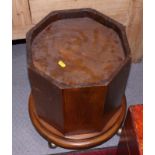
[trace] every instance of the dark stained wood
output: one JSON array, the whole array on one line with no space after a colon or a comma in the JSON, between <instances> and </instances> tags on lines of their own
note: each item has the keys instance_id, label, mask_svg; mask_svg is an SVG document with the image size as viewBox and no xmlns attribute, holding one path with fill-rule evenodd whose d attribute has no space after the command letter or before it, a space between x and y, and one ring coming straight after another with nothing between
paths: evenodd
<instances>
[{"instance_id":1,"label":"dark stained wood","mask_svg":"<svg viewBox=\"0 0 155 155\"><path fill-rule=\"evenodd\" d=\"M29 77L32 91L33 101L30 96L30 101L33 105L30 110L32 122L43 136L50 141L53 141L60 146L68 148L81 148L93 146L105 140L115 133L124 116L125 108L121 102L125 103L123 97L129 72L131 60L130 55L130 51L127 40L124 27L120 24L104 15L92 9L77 9L73 10L65 10L52 12L27 33L27 52ZM78 36L72 38L72 36L75 32L71 31L70 37L65 39L62 34L60 35L64 43L63 47L58 39L56 43L58 50L54 49L53 39L49 39L57 29L56 27L53 33L49 25L59 20L64 22L71 21L67 19L72 19L73 25L79 24L84 22L86 19L86 26L89 29L88 23L93 25L93 31L97 25L98 31L103 32L99 35L100 39L96 42L96 34L91 37L91 25L89 32L85 34L86 28L82 30L82 26L78 26L80 31L80 37L88 38L85 44L80 39L81 46L79 46L74 49L74 45L77 45L77 40ZM76 145L72 144L64 145L64 141L59 143L58 137L54 140L50 134L53 130L57 130L63 136L67 136L78 141ZM82 143L80 139L84 138L96 137L97 133L102 133L99 140ZM71 48L70 52L63 50L68 40L76 39L74 43L67 45ZM63 60L66 66L61 68L59 65L59 60ZM97 46L91 45L91 39L98 44ZM43 33L45 29L52 34ZM79 23L75 22L75 19L80 19ZM102 54L101 46L104 46L104 50ZM57 26L62 28L62 23L57 25ZM112 52L107 52L110 50L115 50ZM106 35L108 37L103 37L102 35ZM96 54L98 49L100 53ZM66 31L67 35L70 32ZM83 75L82 71L86 72ZM39 125L40 121L43 124ZM42 127L44 123L44 129ZM86 50L88 46L88 51Z\"/></svg>"},{"instance_id":2,"label":"dark stained wood","mask_svg":"<svg viewBox=\"0 0 155 155\"><path fill-rule=\"evenodd\" d=\"M104 115L103 111L104 107L104 103L106 98L107 87L106 87L96 86L98 87L94 87L78 88L68 89L63 92L64 100L64 108L65 128L65 132L70 134L74 134L85 133L101 131L101 130L103 127Z\"/></svg>"},{"instance_id":3,"label":"dark stained wood","mask_svg":"<svg viewBox=\"0 0 155 155\"><path fill-rule=\"evenodd\" d=\"M35 102L33 97L32 94L31 94L29 98L29 113L33 124L38 132L46 139L50 142L52 142L59 146L70 149L80 149L89 148L100 144L112 137L117 131L119 127L120 127L122 123L126 113L126 101L125 96L123 97L121 102L121 106L119 109L112 113L108 116L108 120L103 126L102 130L99 132L93 132L85 134L70 135L70 136L65 135L60 132L51 125L38 116L35 105Z\"/></svg>"},{"instance_id":4,"label":"dark stained wood","mask_svg":"<svg viewBox=\"0 0 155 155\"><path fill-rule=\"evenodd\" d=\"M107 112L111 111L111 110L119 107L120 105L121 99L124 94L128 78L131 62L131 60L130 59L126 59L126 64L123 66L122 67L115 77L112 79L108 86L107 91L107 95L105 105L105 112Z\"/></svg>"},{"instance_id":5,"label":"dark stained wood","mask_svg":"<svg viewBox=\"0 0 155 155\"><path fill-rule=\"evenodd\" d=\"M44 119L48 122L54 126L62 132L64 131L64 121L63 114L64 116L63 109L63 103L62 90L57 87L41 76L29 69L29 75L32 92L33 95L35 100L36 105L36 109L39 116Z\"/></svg>"}]
</instances>

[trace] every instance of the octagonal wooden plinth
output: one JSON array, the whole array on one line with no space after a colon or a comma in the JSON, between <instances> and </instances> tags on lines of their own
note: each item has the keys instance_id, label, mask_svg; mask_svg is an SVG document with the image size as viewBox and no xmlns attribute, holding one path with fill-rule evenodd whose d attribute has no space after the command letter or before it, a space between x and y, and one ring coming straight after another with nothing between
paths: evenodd
<instances>
[{"instance_id":1,"label":"octagonal wooden plinth","mask_svg":"<svg viewBox=\"0 0 155 155\"><path fill-rule=\"evenodd\" d=\"M47 141L55 144L61 147L69 149L83 149L93 147L100 144L104 142L113 136L117 131L121 125L125 116L126 110L126 100L125 96L122 97L121 106L120 108L114 111L106 116L108 120L107 121L105 125L103 125L103 128L101 132L99 132L84 134L76 135L66 136L61 133L56 129L52 126L39 117L36 112L33 96L31 95L30 94L29 101L29 112L31 120L36 129Z\"/></svg>"}]
</instances>

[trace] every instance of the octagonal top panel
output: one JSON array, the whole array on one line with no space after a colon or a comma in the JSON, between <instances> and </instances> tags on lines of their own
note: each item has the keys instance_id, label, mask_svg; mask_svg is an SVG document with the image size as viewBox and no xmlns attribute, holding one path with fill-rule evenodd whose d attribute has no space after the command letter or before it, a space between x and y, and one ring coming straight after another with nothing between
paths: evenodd
<instances>
[{"instance_id":1,"label":"octagonal top panel","mask_svg":"<svg viewBox=\"0 0 155 155\"><path fill-rule=\"evenodd\" d=\"M108 81L108 80L124 62L126 57L125 49L119 34L112 28L97 21L89 16L79 17L73 18L64 18L51 22L35 36L31 44L31 50L32 62L35 68L39 71L43 73L54 81L63 85L66 85L71 87L85 85L97 84L103 81Z\"/></svg>"}]
</instances>

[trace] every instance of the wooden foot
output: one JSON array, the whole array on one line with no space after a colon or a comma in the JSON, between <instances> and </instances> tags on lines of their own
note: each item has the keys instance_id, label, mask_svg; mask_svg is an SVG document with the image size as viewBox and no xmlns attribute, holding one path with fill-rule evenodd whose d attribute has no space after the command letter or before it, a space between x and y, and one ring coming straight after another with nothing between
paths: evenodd
<instances>
[{"instance_id":1,"label":"wooden foot","mask_svg":"<svg viewBox=\"0 0 155 155\"><path fill-rule=\"evenodd\" d=\"M122 128L119 128L117 132L117 135L120 136L121 136L122 130Z\"/></svg>"},{"instance_id":2,"label":"wooden foot","mask_svg":"<svg viewBox=\"0 0 155 155\"><path fill-rule=\"evenodd\" d=\"M58 146L53 143L49 142L48 142L49 149L50 148L54 149Z\"/></svg>"}]
</instances>

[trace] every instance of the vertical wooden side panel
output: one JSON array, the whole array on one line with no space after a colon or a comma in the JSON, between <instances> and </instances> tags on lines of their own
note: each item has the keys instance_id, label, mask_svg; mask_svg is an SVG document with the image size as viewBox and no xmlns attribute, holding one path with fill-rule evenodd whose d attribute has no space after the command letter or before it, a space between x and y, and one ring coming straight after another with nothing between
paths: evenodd
<instances>
[{"instance_id":1,"label":"vertical wooden side panel","mask_svg":"<svg viewBox=\"0 0 155 155\"><path fill-rule=\"evenodd\" d=\"M141 0L130 0L129 12L129 16L128 23L126 29L128 39L131 50L132 58L133 62L137 62L142 58L143 54L143 1Z\"/></svg>"},{"instance_id":2,"label":"vertical wooden side panel","mask_svg":"<svg viewBox=\"0 0 155 155\"><path fill-rule=\"evenodd\" d=\"M13 17L12 21L12 25L13 29L12 39L21 39L25 38L27 31L33 26L32 23L30 9L29 5L29 1L27 0L13 0L13 7L12 5L13 10L12 19Z\"/></svg>"},{"instance_id":3,"label":"vertical wooden side panel","mask_svg":"<svg viewBox=\"0 0 155 155\"><path fill-rule=\"evenodd\" d=\"M31 23L31 19L29 7L28 0L13 0L13 26L21 26L30 25Z\"/></svg>"},{"instance_id":4,"label":"vertical wooden side panel","mask_svg":"<svg viewBox=\"0 0 155 155\"><path fill-rule=\"evenodd\" d=\"M126 25L126 22L128 17L127 10L128 12L129 2L131 0L29 0L31 10L32 14L32 20L35 25L38 21L39 21L50 12L56 10L68 9L83 8L92 8L97 10L117 20L123 24Z\"/></svg>"},{"instance_id":5,"label":"vertical wooden side panel","mask_svg":"<svg viewBox=\"0 0 155 155\"><path fill-rule=\"evenodd\" d=\"M58 87L54 85L42 76L40 75L36 72L31 69L28 68L28 72L30 81L31 88L32 90L32 94L34 98L36 111L37 111L38 116L44 120L46 120L46 122L53 126L58 130L62 132L64 131L64 123L63 110L63 106L62 91Z\"/></svg>"},{"instance_id":6,"label":"vertical wooden side panel","mask_svg":"<svg viewBox=\"0 0 155 155\"><path fill-rule=\"evenodd\" d=\"M107 87L97 86L98 87L93 87L79 88L69 89L65 90L63 94L64 100L64 118L65 130L65 134L68 135L95 132L101 131L102 127L103 129L104 115L104 105L106 97Z\"/></svg>"}]
</instances>

